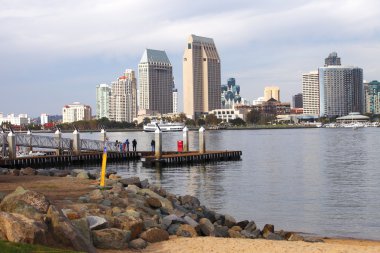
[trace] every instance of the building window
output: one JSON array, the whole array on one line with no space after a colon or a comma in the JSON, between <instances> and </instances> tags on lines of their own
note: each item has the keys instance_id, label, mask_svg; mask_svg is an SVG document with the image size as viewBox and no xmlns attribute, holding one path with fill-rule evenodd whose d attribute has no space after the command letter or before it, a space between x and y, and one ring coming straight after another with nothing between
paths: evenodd
<instances>
[{"instance_id":1,"label":"building window","mask_svg":"<svg viewBox=\"0 0 380 253\"><path fill-rule=\"evenodd\" d=\"M188 43L188 49L191 49L191 43Z\"/></svg>"}]
</instances>

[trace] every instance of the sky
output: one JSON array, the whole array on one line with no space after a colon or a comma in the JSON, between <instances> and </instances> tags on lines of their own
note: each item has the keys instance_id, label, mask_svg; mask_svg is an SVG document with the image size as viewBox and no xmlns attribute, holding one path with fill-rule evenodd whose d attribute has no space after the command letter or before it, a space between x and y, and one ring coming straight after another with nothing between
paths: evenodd
<instances>
[{"instance_id":1,"label":"sky","mask_svg":"<svg viewBox=\"0 0 380 253\"><path fill-rule=\"evenodd\" d=\"M241 87L241 97L252 100L263 95L264 86L279 86L281 91L281 100L290 102L293 95L302 91L302 74L314 70L323 65L328 54L334 51L340 56L343 65L351 65L363 68L364 80L380 80L380 0L265 0L235 0L231 1L215 0L201 1L165 0L0 0L0 113L26 113L34 118L42 113L61 114L62 107L73 102L80 102L91 106L95 115L95 88L97 84L114 82L128 67L137 71L137 66L145 48L165 50L173 66L174 80L182 99L182 58L189 34L213 38L221 59L222 83L232 76Z\"/></svg>"}]
</instances>

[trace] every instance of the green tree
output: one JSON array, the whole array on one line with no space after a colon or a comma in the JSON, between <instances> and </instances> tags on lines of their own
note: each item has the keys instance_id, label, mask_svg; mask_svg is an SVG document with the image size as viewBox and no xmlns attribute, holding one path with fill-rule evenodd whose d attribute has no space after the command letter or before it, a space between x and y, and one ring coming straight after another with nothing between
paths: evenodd
<instances>
[{"instance_id":1,"label":"green tree","mask_svg":"<svg viewBox=\"0 0 380 253\"><path fill-rule=\"evenodd\" d=\"M253 124L259 124L261 119L261 115L259 111L252 109L247 115L247 122Z\"/></svg>"},{"instance_id":2,"label":"green tree","mask_svg":"<svg viewBox=\"0 0 380 253\"><path fill-rule=\"evenodd\" d=\"M220 123L221 123L222 120L218 119L216 115L214 114L209 114L207 115L206 115L205 119L205 123L208 125L216 126L217 125Z\"/></svg>"},{"instance_id":3,"label":"green tree","mask_svg":"<svg viewBox=\"0 0 380 253\"><path fill-rule=\"evenodd\" d=\"M234 126L245 126L246 124L246 123L243 119L239 118L234 119L230 120L229 119L229 123L230 123Z\"/></svg>"}]
</instances>

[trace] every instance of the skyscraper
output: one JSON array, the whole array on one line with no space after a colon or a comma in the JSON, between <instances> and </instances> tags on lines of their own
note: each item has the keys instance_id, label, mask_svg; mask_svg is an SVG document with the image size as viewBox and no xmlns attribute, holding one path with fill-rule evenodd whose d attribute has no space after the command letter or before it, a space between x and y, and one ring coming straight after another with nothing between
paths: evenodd
<instances>
[{"instance_id":1,"label":"skyscraper","mask_svg":"<svg viewBox=\"0 0 380 253\"><path fill-rule=\"evenodd\" d=\"M319 117L320 113L320 105L319 76L318 71L311 71L311 72L303 74L302 77L302 83L303 105L303 110L304 114L310 115L314 115L315 117Z\"/></svg>"},{"instance_id":2,"label":"skyscraper","mask_svg":"<svg viewBox=\"0 0 380 253\"><path fill-rule=\"evenodd\" d=\"M96 118L99 119L104 117L109 119L110 105L111 88L109 85L105 84L101 84L96 86Z\"/></svg>"},{"instance_id":3,"label":"skyscraper","mask_svg":"<svg viewBox=\"0 0 380 253\"><path fill-rule=\"evenodd\" d=\"M351 112L358 112L363 113L364 109L363 73L362 69L357 67L343 66L340 65L340 58L338 58L336 54L332 53L329 57L334 54L336 65L331 65L327 64L328 66L319 68L320 105L320 116L324 116L331 117L348 115Z\"/></svg>"},{"instance_id":4,"label":"skyscraper","mask_svg":"<svg viewBox=\"0 0 380 253\"><path fill-rule=\"evenodd\" d=\"M380 114L380 83L376 80L375 80L368 83L365 83L365 112L375 114Z\"/></svg>"},{"instance_id":5,"label":"skyscraper","mask_svg":"<svg viewBox=\"0 0 380 253\"><path fill-rule=\"evenodd\" d=\"M229 78L226 85L222 85L221 88L221 108L224 109L230 109L234 108L235 104L239 104L243 101L240 95L240 85L236 85L236 83L235 78Z\"/></svg>"},{"instance_id":6,"label":"skyscraper","mask_svg":"<svg viewBox=\"0 0 380 253\"><path fill-rule=\"evenodd\" d=\"M297 93L299 94L294 95L292 101L293 99L292 103L293 101L292 105L293 103L293 108L303 108L303 94L301 93Z\"/></svg>"},{"instance_id":7,"label":"skyscraper","mask_svg":"<svg viewBox=\"0 0 380 253\"><path fill-rule=\"evenodd\" d=\"M221 108L221 96L220 92L221 82L221 74L220 59L216 48L213 39L194 35L190 35L188 39L183 59L183 85L184 111L187 116L193 118L205 112Z\"/></svg>"},{"instance_id":8,"label":"skyscraper","mask_svg":"<svg viewBox=\"0 0 380 253\"><path fill-rule=\"evenodd\" d=\"M339 58L336 52L332 52L332 54L331 52L327 58L325 58L325 65L324 65L325 67L332 66L339 66L341 65L341 61L340 56Z\"/></svg>"},{"instance_id":9,"label":"skyscraper","mask_svg":"<svg viewBox=\"0 0 380 253\"><path fill-rule=\"evenodd\" d=\"M173 79L172 66L167 56L165 51L146 49L143 54L138 67L139 75L139 110L147 109L157 111L163 114L173 112L173 92L174 84Z\"/></svg>"},{"instance_id":10,"label":"skyscraper","mask_svg":"<svg viewBox=\"0 0 380 253\"><path fill-rule=\"evenodd\" d=\"M137 115L137 87L135 73L132 69L127 69L122 77L121 75L116 82L112 82L111 88L110 107L110 120L121 122L133 122L133 120Z\"/></svg>"},{"instance_id":11,"label":"skyscraper","mask_svg":"<svg viewBox=\"0 0 380 253\"><path fill-rule=\"evenodd\" d=\"M271 99L272 98L280 102L280 91L279 87L265 87L264 90L264 100L267 101Z\"/></svg>"}]
</instances>

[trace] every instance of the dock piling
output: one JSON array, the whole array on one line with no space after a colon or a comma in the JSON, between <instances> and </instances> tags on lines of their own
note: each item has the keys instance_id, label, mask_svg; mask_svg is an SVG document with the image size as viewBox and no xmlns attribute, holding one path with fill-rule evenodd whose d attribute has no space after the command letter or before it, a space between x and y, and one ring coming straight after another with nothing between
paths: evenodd
<instances>
[{"instance_id":1,"label":"dock piling","mask_svg":"<svg viewBox=\"0 0 380 253\"><path fill-rule=\"evenodd\" d=\"M76 128L73 133L73 152L74 154L79 155L81 152L80 135L79 131Z\"/></svg>"},{"instance_id":2,"label":"dock piling","mask_svg":"<svg viewBox=\"0 0 380 253\"><path fill-rule=\"evenodd\" d=\"M199 153L201 154L205 153L206 149L205 136L205 128L203 127L202 126L199 130Z\"/></svg>"},{"instance_id":3,"label":"dock piling","mask_svg":"<svg viewBox=\"0 0 380 253\"><path fill-rule=\"evenodd\" d=\"M189 152L189 138L188 133L189 131L187 127L185 126L183 130L183 152Z\"/></svg>"},{"instance_id":4,"label":"dock piling","mask_svg":"<svg viewBox=\"0 0 380 253\"><path fill-rule=\"evenodd\" d=\"M155 157L158 161L161 157L162 153L162 132L158 127L155 132Z\"/></svg>"},{"instance_id":5,"label":"dock piling","mask_svg":"<svg viewBox=\"0 0 380 253\"><path fill-rule=\"evenodd\" d=\"M10 131L7 137L8 145L8 155L10 159L15 159L16 157L16 137L12 130Z\"/></svg>"}]
</instances>

